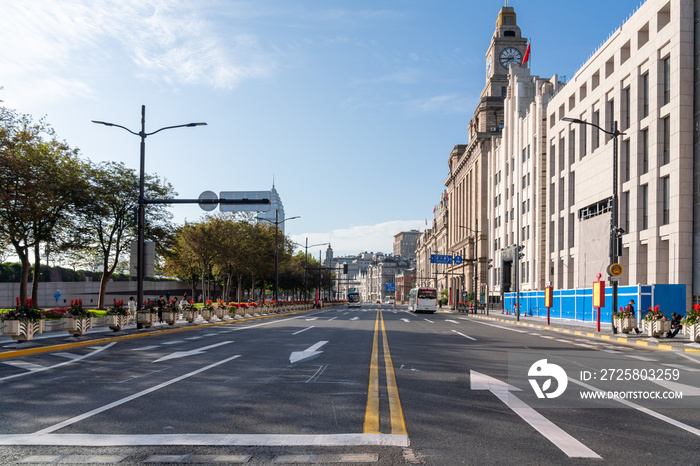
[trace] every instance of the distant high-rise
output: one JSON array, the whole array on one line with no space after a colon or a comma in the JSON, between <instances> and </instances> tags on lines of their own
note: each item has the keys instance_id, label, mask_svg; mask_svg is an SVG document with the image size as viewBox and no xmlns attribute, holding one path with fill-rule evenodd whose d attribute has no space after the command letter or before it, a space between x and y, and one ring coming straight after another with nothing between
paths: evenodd
<instances>
[{"instance_id":1,"label":"distant high-rise","mask_svg":"<svg viewBox=\"0 0 700 466\"><path fill-rule=\"evenodd\" d=\"M417 240L421 233L417 230L412 230L405 232L401 232L393 236L395 239L393 245L393 255L406 259L416 259Z\"/></svg>"},{"instance_id":2,"label":"distant high-rise","mask_svg":"<svg viewBox=\"0 0 700 466\"><path fill-rule=\"evenodd\" d=\"M266 220L273 225L276 220L276 211L277 213L277 221L283 221L285 217L284 207L280 197L273 182L272 188L270 191L270 209L266 212L260 212L258 215L258 220L261 221ZM284 235L285 231L285 223L280 223L279 226L280 230Z\"/></svg>"}]
</instances>

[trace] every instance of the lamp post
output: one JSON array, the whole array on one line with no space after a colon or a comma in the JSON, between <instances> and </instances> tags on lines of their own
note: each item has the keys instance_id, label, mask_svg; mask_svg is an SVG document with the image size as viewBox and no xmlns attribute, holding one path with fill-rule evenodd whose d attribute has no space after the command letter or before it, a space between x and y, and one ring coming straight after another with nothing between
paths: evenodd
<instances>
[{"instance_id":1,"label":"lamp post","mask_svg":"<svg viewBox=\"0 0 700 466\"><path fill-rule=\"evenodd\" d=\"M305 249L305 255L304 278L304 296L306 301L308 298L307 289L307 273L308 253L308 247L314 247L326 245L330 245L330 243L322 243L310 245L308 243L308 236L304 245ZM298 243L292 243L301 247L302 245Z\"/></svg>"},{"instance_id":2,"label":"lamp post","mask_svg":"<svg viewBox=\"0 0 700 466\"><path fill-rule=\"evenodd\" d=\"M474 233L475 237L474 260L475 267L474 280L474 309L476 314L477 295L478 279L478 226L478 220L475 221L475 230L465 226L457 225L460 228L466 229ZM485 298L488 300L488 297Z\"/></svg>"},{"instance_id":3,"label":"lamp post","mask_svg":"<svg viewBox=\"0 0 700 466\"><path fill-rule=\"evenodd\" d=\"M279 210L277 208L275 211L275 223L267 219L260 219L269 222L275 225L275 281L274 298L277 303L278 300L278 237L279 225L285 222L285 221L300 218L300 216L289 217L281 220L278 219L278 214Z\"/></svg>"},{"instance_id":4,"label":"lamp post","mask_svg":"<svg viewBox=\"0 0 700 466\"><path fill-rule=\"evenodd\" d=\"M618 136L625 134L618 130L617 120L613 122L613 127L612 131L608 131L595 124L580 119L565 117L561 119L564 121L591 126L613 137L613 185L611 215L610 241L609 246L610 264L608 268L608 273L609 279L612 283L612 304L611 321L613 334L617 333L614 321L614 314L617 309L618 303L618 280L611 281L610 276L611 267L618 262L621 252L621 235L625 232L619 227L618 208Z\"/></svg>"},{"instance_id":5,"label":"lamp post","mask_svg":"<svg viewBox=\"0 0 700 466\"><path fill-rule=\"evenodd\" d=\"M203 126L208 124L203 122L192 123L163 127L155 131L147 133L145 130L145 105L141 106L141 130L137 133L121 125L102 121L91 120L93 123L121 128L134 135L140 137L140 164L139 193L137 209L137 306L142 306L144 295L144 279L145 275L144 264L144 237L145 215L145 205L147 201L144 194L145 188L145 141L146 137L157 133L164 130L185 127ZM140 324L136 325L140 328Z\"/></svg>"}]
</instances>

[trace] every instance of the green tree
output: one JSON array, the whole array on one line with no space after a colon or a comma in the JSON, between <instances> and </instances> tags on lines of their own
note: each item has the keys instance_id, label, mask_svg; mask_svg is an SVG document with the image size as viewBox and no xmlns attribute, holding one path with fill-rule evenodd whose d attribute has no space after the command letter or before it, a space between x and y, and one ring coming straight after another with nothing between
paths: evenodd
<instances>
[{"instance_id":1,"label":"green tree","mask_svg":"<svg viewBox=\"0 0 700 466\"><path fill-rule=\"evenodd\" d=\"M54 241L58 229L69 220L71 211L84 203L87 190L86 165L78 157L78 151L69 147L66 143L58 140L52 128L42 119L35 123L31 117L3 108L0 123L0 237L11 244L22 264L19 295L20 299L26 299L30 265L30 250L34 253L34 275L40 276L40 242ZM38 280L34 280L33 297L36 304Z\"/></svg>"}]
</instances>

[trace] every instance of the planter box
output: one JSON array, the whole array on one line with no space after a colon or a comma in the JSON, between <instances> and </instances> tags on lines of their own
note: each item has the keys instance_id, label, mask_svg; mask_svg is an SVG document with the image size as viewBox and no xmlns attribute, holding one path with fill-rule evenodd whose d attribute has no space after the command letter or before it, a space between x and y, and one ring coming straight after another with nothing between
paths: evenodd
<instances>
[{"instance_id":1,"label":"planter box","mask_svg":"<svg viewBox=\"0 0 700 466\"><path fill-rule=\"evenodd\" d=\"M685 325L683 330L685 335L692 341L696 342L700 342L700 324L695 324L691 325Z\"/></svg>"},{"instance_id":2,"label":"planter box","mask_svg":"<svg viewBox=\"0 0 700 466\"><path fill-rule=\"evenodd\" d=\"M215 314L218 319L223 320L224 320L225 316L226 316L227 312L225 308L218 308L215 310Z\"/></svg>"},{"instance_id":3,"label":"planter box","mask_svg":"<svg viewBox=\"0 0 700 466\"><path fill-rule=\"evenodd\" d=\"M194 322L197 316L197 312L195 311L183 311L183 316L186 321L190 323Z\"/></svg>"},{"instance_id":4,"label":"planter box","mask_svg":"<svg viewBox=\"0 0 700 466\"><path fill-rule=\"evenodd\" d=\"M636 328L637 328L637 322L636 317L626 317L623 319L615 319L615 325L619 332L624 333L628 333Z\"/></svg>"},{"instance_id":5,"label":"planter box","mask_svg":"<svg viewBox=\"0 0 700 466\"><path fill-rule=\"evenodd\" d=\"M45 328L45 319L41 319L33 322L29 321L11 320L6 320L2 322L3 327L2 332L3 334L11 336L13 339L21 342L24 341L32 340L35 334L43 333Z\"/></svg>"},{"instance_id":6,"label":"planter box","mask_svg":"<svg viewBox=\"0 0 700 466\"><path fill-rule=\"evenodd\" d=\"M93 317L85 318L81 318L65 317L64 328L71 334L77 336L81 336L86 334L87 330L93 327Z\"/></svg>"},{"instance_id":7,"label":"planter box","mask_svg":"<svg viewBox=\"0 0 700 466\"><path fill-rule=\"evenodd\" d=\"M213 312L210 310L202 309L201 312L202 318L207 321L208 321L212 320L213 316Z\"/></svg>"},{"instance_id":8,"label":"planter box","mask_svg":"<svg viewBox=\"0 0 700 466\"><path fill-rule=\"evenodd\" d=\"M129 316L115 315L107 315L106 318L107 325L114 331L122 331L129 320Z\"/></svg>"},{"instance_id":9,"label":"planter box","mask_svg":"<svg viewBox=\"0 0 700 466\"><path fill-rule=\"evenodd\" d=\"M659 337L661 336L670 330L671 322L668 320L664 321L655 321L647 322L646 331L650 337Z\"/></svg>"},{"instance_id":10,"label":"planter box","mask_svg":"<svg viewBox=\"0 0 700 466\"><path fill-rule=\"evenodd\" d=\"M177 320L179 316L179 312L165 311L162 312L162 317L164 321L170 325L174 325Z\"/></svg>"},{"instance_id":11,"label":"planter box","mask_svg":"<svg viewBox=\"0 0 700 466\"><path fill-rule=\"evenodd\" d=\"M157 318L157 313L145 312L137 312L137 322L141 324L144 327L148 328L154 325Z\"/></svg>"}]
</instances>

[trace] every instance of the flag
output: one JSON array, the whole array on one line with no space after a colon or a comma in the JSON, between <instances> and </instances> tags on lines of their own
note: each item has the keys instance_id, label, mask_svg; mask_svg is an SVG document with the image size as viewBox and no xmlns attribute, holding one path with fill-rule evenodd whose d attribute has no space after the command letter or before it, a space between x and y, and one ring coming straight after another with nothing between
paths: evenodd
<instances>
[{"instance_id":1,"label":"flag","mask_svg":"<svg viewBox=\"0 0 700 466\"><path fill-rule=\"evenodd\" d=\"M434 206L433 213L434 215L435 213L436 208Z\"/></svg>"},{"instance_id":2,"label":"flag","mask_svg":"<svg viewBox=\"0 0 700 466\"><path fill-rule=\"evenodd\" d=\"M428 222L427 224L427 219L425 219L425 223L427 227Z\"/></svg>"},{"instance_id":3,"label":"flag","mask_svg":"<svg viewBox=\"0 0 700 466\"><path fill-rule=\"evenodd\" d=\"M529 61L530 51L530 47L531 43L528 43L528 45L522 61L521 66L528 62Z\"/></svg>"}]
</instances>

